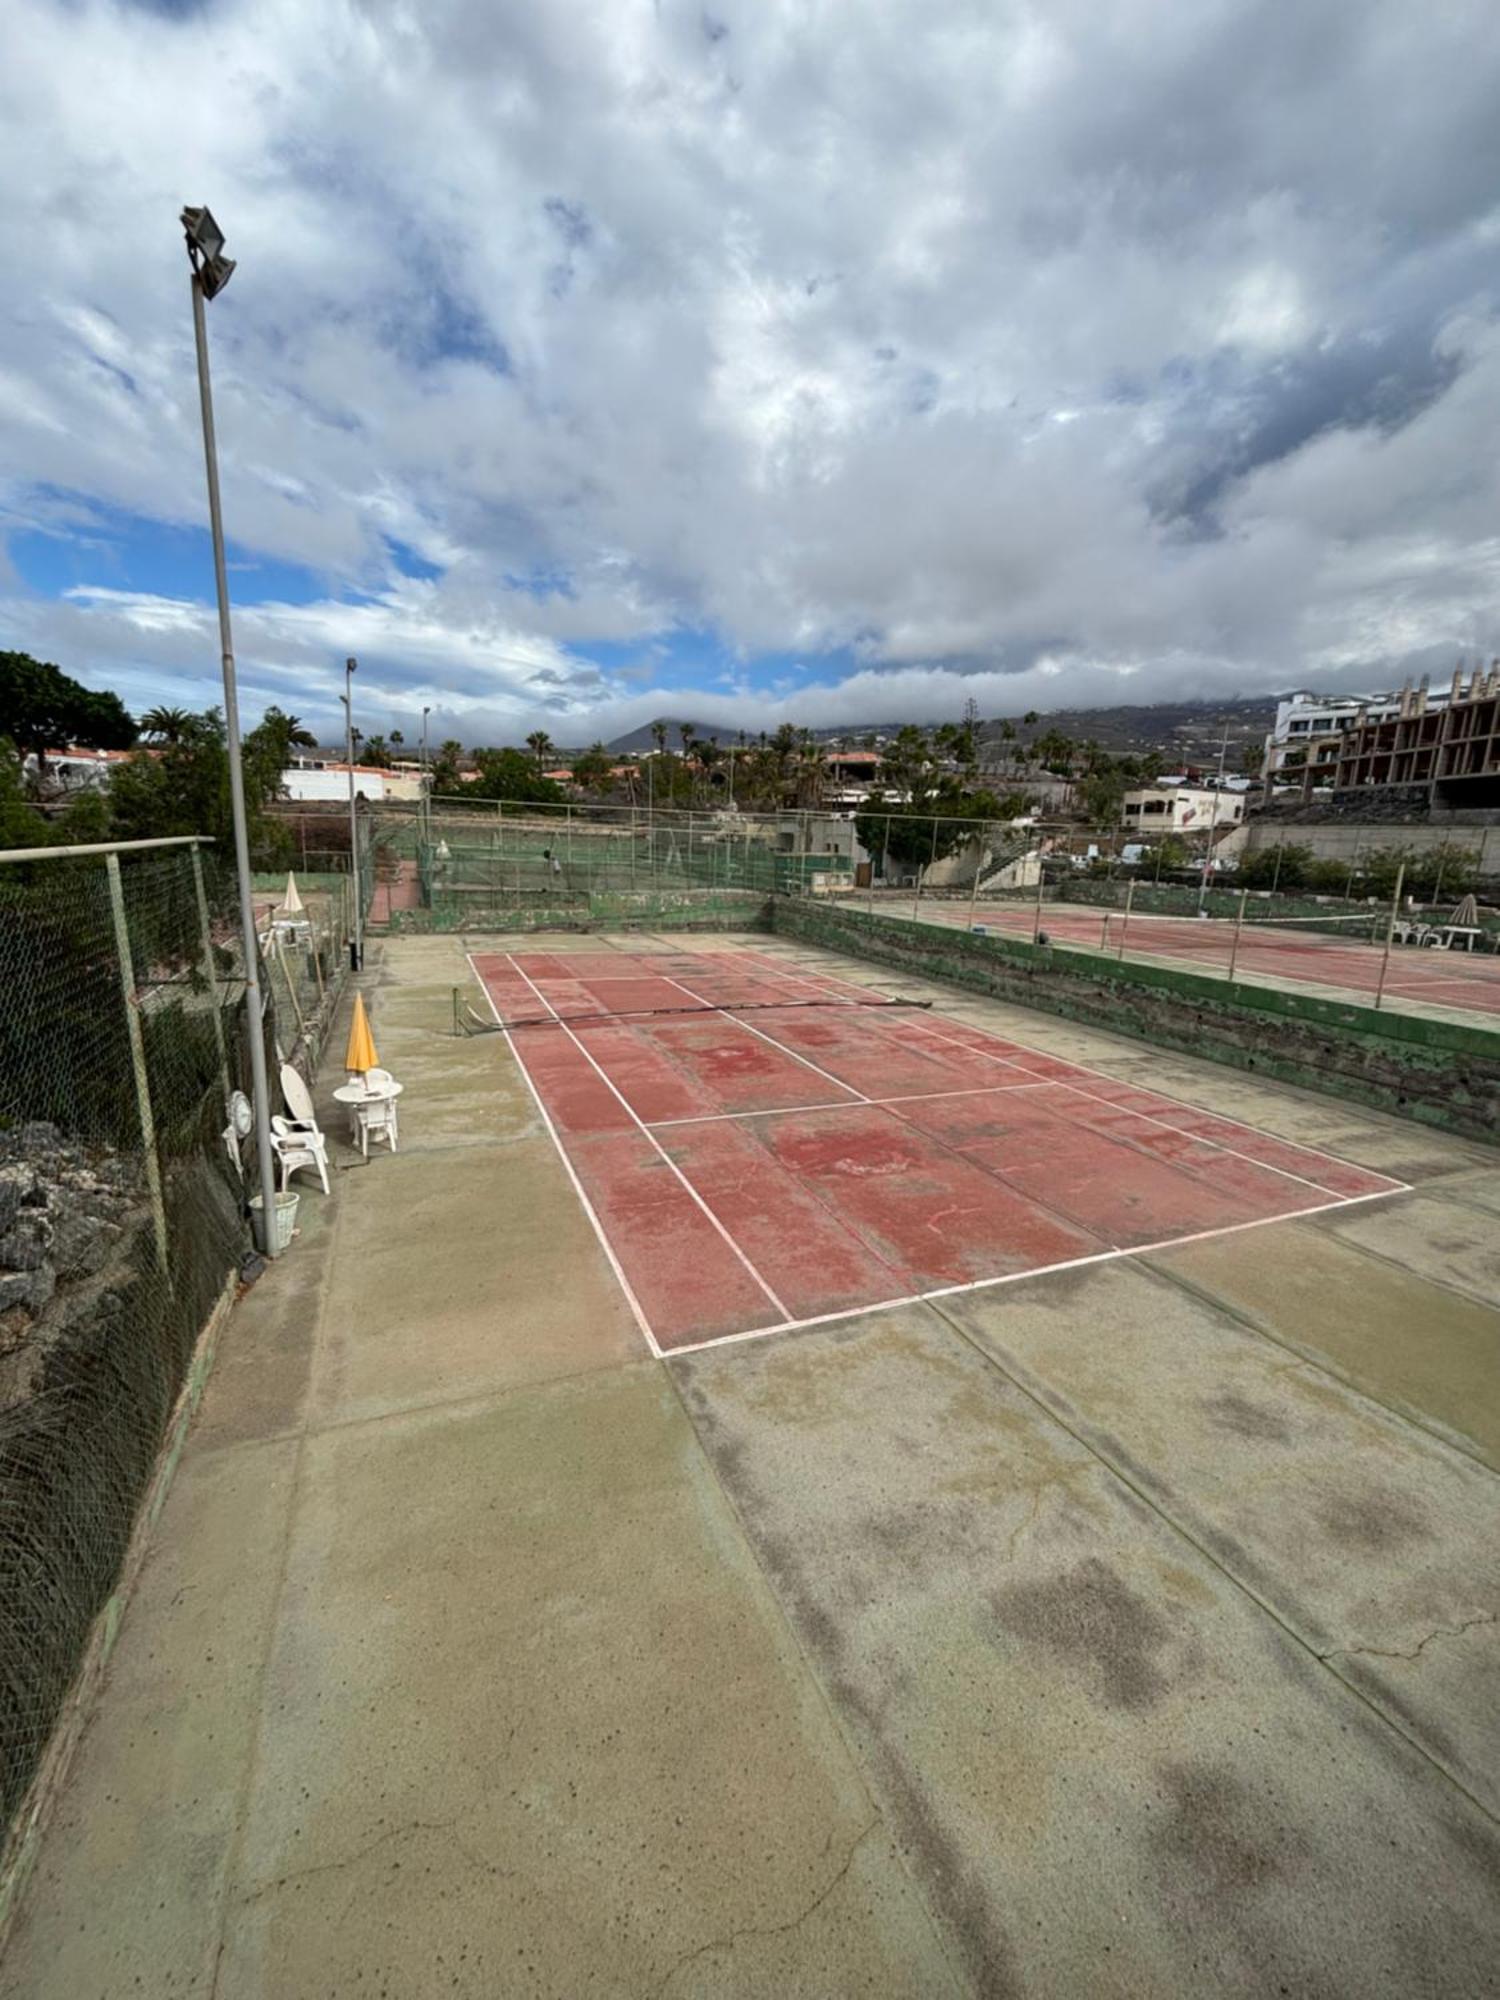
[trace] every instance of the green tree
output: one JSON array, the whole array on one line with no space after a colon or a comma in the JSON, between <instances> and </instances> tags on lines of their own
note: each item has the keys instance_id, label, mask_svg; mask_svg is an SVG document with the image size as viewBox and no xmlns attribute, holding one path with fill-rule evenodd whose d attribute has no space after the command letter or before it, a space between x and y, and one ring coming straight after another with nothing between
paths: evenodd
<instances>
[{"instance_id":1,"label":"green tree","mask_svg":"<svg viewBox=\"0 0 1500 2000\"><path fill-rule=\"evenodd\" d=\"M316 747L316 739L296 716L286 714L277 706L267 707L256 733L268 749L274 749L280 757L280 767L283 771L292 761L292 754L295 749Z\"/></svg>"},{"instance_id":2,"label":"green tree","mask_svg":"<svg viewBox=\"0 0 1500 2000\"><path fill-rule=\"evenodd\" d=\"M389 748L383 735L377 734L365 739L361 760L367 765L375 768L386 769L390 768L392 760Z\"/></svg>"},{"instance_id":3,"label":"green tree","mask_svg":"<svg viewBox=\"0 0 1500 2000\"><path fill-rule=\"evenodd\" d=\"M475 797L539 803L563 803L566 796L561 785L543 775L539 760L514 747L481 750L475 754L478 776L468 791Z\"/></svg>"},{"instance_id":4,"label":"green tree","mask_svg":"<svg viewBox=\"0 0 1500 2000\"><path fill-rule=\"evenodd\" d=\"M140 733L157 741L178 742L191 719L190 712L180 708L159 705L151 708L140 718Z\"/></svg>"},{"instance_id":5,"label":"green tree","mask_svg":"<svg viewBox=\"0 0 1500 2000\"><path fill-rule=\"evenodd\" d=\"M1285 891L1304 887L1314 863L1313 851L1304 844L1285 842L1273 846L1263 847L1242 856L1235 878L1237 886L1255 889L1273 887Z\"/></svg>"},{"instance_id":6,"label":"green tree","mask_svg":"<svg viewBox=\"0 0 1500 2000\"><path fill-rule=\"evenodd\" d=\"M222 856L233 856L233 833L228 764L223 717L216 708L190 717L177 740L152 753L137 752L113 776L108 801L111 838L142 839L197 833L213 837ZM279 866L291 848L289 830L268 818L267 807L281 790L283 765L279 727L262 724L244 737L241 757L251 857L264 866Z\"/></svg>"},{"instance_id":7,"label":"green tree","mask_svg":"<svg viewBox=\"0 0 1500 2000\"><path fill-rule=\"evenodd\" d=\"M404 733L397 727L390 732L389 741L393 750L398 751L404 748L405 742Z\"/></svg>"},{"instance_id":8,"label":"green tree","mask_svg":"<svg viewBox=\"0 0 1500 2000\"><path fill-rule=\"evenodd\" d=\"M601 740L597 742L574 758L571 767L574 780L581 788L597 793L609 792L613 784L614 762Z\"/></svg>"},{"instance_id":9,"label":"green tree","mask_svg":"<svg viewBox=\"0 0 1500 2000\"><path fill-rule=\"evenodd\" d=\"M541 774L554 754L554 746L547 732L540 730L535 730L526 739L526 743L534 758L537 771Z\"/></svg>"},{"instance_id":10,"label":"green tree","mask_svg":"<svg viewBox=\"0 0 1500 2000\"><path fill-rule=\"evenodd\" d=\"M136 742L136 725L116 694L88 689L51 663L41 662L22 652L4 651L0 653L0 737L9 738L23 758L34 755L42 768L48 752L74 744L97 749L127 749Z\"/></svg>"},{"instance_id":11,"label":"green tree","mask_svg":"<svg viewBox=\"0 0 1500 2000\"><path fill-rule=\"evenodd\" d=\"M455 739L448 739L443 742L438 751L431 770L431 788L434 793L451 793L457 790L461 782L460 775L463 746Z\"/></svg>"}]
</instances>

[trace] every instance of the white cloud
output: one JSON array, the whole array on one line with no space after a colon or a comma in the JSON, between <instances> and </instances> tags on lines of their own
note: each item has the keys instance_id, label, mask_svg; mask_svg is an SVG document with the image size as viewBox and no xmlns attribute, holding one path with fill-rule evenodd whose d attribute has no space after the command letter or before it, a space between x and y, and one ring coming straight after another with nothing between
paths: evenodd
<instances>
[{"instance_id":1,"label":"white cloud","mask_svg":"<svg viewBox=\"0 0 1500 2000\"><path fill-rule=\"evenodd\" d=\"M759 726L786 697L735 692L759 654L848 649L859 668L794 700L808 720L1063 701L1277 684L1443 645L1495 643L1498 397L1493 261L1500 50L1481 0L1414 17L1405 0L1202 8L951 0L723 0L707 14L689 0L468 4L468 0L225 0L185 15L112 0L13 0L0 91L0 254L9 275L0 358L0 521L76 533L81 505L195 527L204 513L185 270L174 218L184 199L213 204L242 266L211 314L227 518L241 548L313 569L325 594L312 605L248 604L237 613L247 692L304 687L303 709L331 718L328 680L347 651L369 658L371 700L409 709L432 697L493 735L542 721L587 735L666 706ZM211 697L215 655L209 611L151 583L122 595L104 567L61 605L5 587L5 634L151 699L170 683ZM686 691L647 642L713 631L725 656ZM442 572L429 583L402 575L393 542ZM637 655L596 673L582 653L604 643Z\"/></svg>"}]
</instances>

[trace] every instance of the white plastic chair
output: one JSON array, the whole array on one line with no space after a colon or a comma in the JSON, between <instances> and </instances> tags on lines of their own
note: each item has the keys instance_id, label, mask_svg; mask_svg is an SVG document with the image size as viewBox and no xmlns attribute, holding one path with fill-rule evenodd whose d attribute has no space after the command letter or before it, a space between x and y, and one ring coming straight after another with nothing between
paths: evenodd
<instances>
[{"instance_id":1,"label":"white plastic chair","mask_svg":"<svg viewBox=\"0 0 1500 2000\"><path fill-rule=\"evenodd\" d=\"M277 1115L270 1119L272 1147L280 1167L282 1193L286 1193L290 1174L310 1165L317 1171L325 1194L330 1192L326 1163L326 1156L322 1134L311 1135L304 1132L290 1121Z\"/></svg>"},{"instance_id":2,"label":"white plastic chair","mask_svg":"<svg viewBox=\"0 0 1500 2000\"><path fill-rule=\"evenodd\" d=\"M272 1143L282 1166L282 1189L285 1193L289 1174L308 1164L316 1168L325 1194L330 1191L327 1169L326 1140L318 1124L311 1095L299 1073L288 1063L280 1067L281 1087L290 1118L271 1118Z\"/></svg>"},{"instance_id":3,"label":"white plastic chair","mask_svg":"<svg viewBox=\"0 0 1500 2000\"><path fill-rule=\"evenodd\" d=\"M368 1159L368 1146L372 1134L377 1138L384 1137L394 1154L398 1149L398 1114L396 1097L376 1095L354 1106L362 1155ZM395 1080L389 1071L376 1067L366 1072L365 1085L380 1088L394 1084Z\"/></svg>"}]
</instances>

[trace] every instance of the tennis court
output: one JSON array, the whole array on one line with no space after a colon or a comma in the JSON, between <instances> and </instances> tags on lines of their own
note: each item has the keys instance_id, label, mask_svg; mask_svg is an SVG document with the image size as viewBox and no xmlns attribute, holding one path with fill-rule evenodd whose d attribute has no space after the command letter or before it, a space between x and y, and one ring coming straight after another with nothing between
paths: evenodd
<instances>
[{"instance_id":1,"label":"tennis court","mask_svg":"<svg viewBox=\"0 0 1500 2000\"><path fill-rule=\"evenodd\" d=\"M1246 921L1236 944L1233 919L1166 916L1047 903L1041 911L1041 927L1055 943L1100 950L1133 959L1156 958L1201 965L1226 974L1232 961L1235 973L1278 983L1309 984L1368 996L1380 989L1387 915L1380 913L1270 923ZM1491 1014L1500 1012L1500 955L1398 944L1393 948L1382 988L1387 1005L1419 1004ZM1031 938L1038 919L1034 904L980 904L971 920L987 929ZM970 911L931 904L924 913L928 920L969 926Z\"/></svg>"},{"instance_id":2,"label":"tennis court","mask_svg":"<svg viewBox=\"0 0 1500 2000\"><path fill-rule=\"evenodd\" d=\"M833 976L796 974L759 951L622 953L478 952L469 961L510 1044L653 1352L677 1352L1010 1282L1040 1271L1088 1265L1404 1191L1403 1182Z\"/></svg>"}]
</instances>

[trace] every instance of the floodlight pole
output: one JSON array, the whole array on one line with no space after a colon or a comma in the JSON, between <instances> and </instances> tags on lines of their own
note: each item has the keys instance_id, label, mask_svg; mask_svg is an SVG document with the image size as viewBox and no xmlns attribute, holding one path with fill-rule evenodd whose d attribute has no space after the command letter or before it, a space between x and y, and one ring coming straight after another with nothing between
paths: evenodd
<instances>
[{"instance_id":1,"label":"floodlight pole","mask_svg":"<svg viewBox=\"0 0 1500 2000\"><path fill-rule=\"evenodd\" d=\"M358 829L354 757L354 732L352 716L352 677L357 669L357 661L350 656L346 661L346 689L341 698L346 710L346 758L348 770L348 793L351 851L351 881L353 900L353 936L351 942L351 969L357 973L363 968L363 924L361 886L359 874Z\"/></svg>"},{"instance_id":2,"label":"floodlight pole","mask_svg":"<svg viewBox=\"0 0 1500 2000\"><path fill-rule=\"evenodd\" d=\"M236 683L207 342L204 292L196 266L190 277L221 647L226 740L245 977L247 1022L252 1086L252 1101L261 1201L261 1221L257 1234L261 1251L271 1259L278 1253L276 1179L270 1131L269 1092L265 1054L263 1008L251 883Z\"/></svg>"},{"instance_id":3,"label":"floodlight pole","mask_svg":"<svg viewBox=\"0 0 1500 2000\"><path fill-rule=\"evenodd\" d=\"M424 706L422 712L422 747L421 754L422 776L422 811L420 816L425 825L425 838L430 844L431 834L431 782L429 774L428 745L428 719L431 706Z\"/></svg>"}]
</instances>

